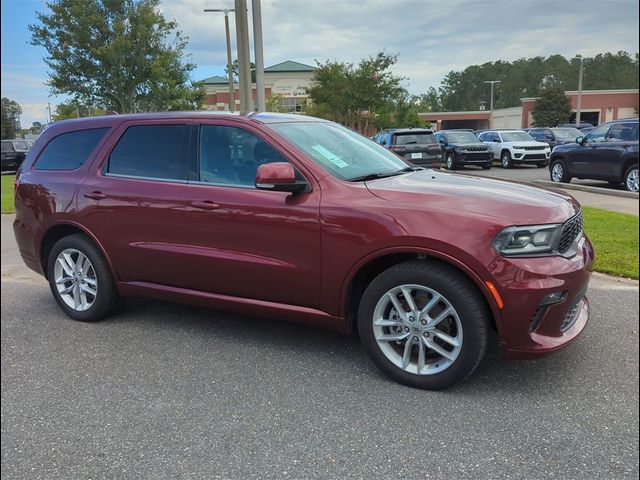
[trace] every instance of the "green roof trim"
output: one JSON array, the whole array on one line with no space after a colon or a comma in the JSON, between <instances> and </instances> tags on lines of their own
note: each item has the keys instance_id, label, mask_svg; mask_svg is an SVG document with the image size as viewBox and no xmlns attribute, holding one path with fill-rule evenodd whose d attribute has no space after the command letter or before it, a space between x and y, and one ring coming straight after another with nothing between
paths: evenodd
<instances>
[{"instance_id":1,"label":"green roof trim","mask_svg":"<svg viewBox=\"0 0 640 480\"><path fill-rule=\"evenodd\" d=\"M202 81L205 84L228 84L229 81L227 77L216 76L212 76L212 77L207 78Z\"/></svg>"},{"instance_id":2,"label":"green roof trim","mask_svg":"<svg viewBox=\"0 0 640 480\"><path fill-rule=\"evenodd\" d=\"M289 60L277 64L266 68L265 67L264 72L313 72L316 68L312 66Z\"/></svg>"}]
</instances>

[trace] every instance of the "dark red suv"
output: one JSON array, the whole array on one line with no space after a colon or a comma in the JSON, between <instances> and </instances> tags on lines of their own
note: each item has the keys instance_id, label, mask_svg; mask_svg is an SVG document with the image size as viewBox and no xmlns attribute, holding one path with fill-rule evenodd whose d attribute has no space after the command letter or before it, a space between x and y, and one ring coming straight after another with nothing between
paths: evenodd
<instances>
[{"instance_id":1,"label":"dark red suv","mask_svg":"<svg viewBox=\"0 0 640 480\"><path fill-rule=\"evenodd\" d=\"M315 325L345 333L357 330L373 361L395 381L428 389L444 388L467 377L482 360L493 328L507 357L534 357L555 351L575 339L588 322L589 304L585 297L594 251L583 233L580 205L568 195L511 183L438 172L413 166L379 145L334 123L296 115L260 114L244 116L192 112L111 116L56 122L38 138L16 178L14 231L26 265L47 277L54 297L63 311L76 320L95 321L109 314L123 296L143 295Z\"/></svg>"}]
</instances>

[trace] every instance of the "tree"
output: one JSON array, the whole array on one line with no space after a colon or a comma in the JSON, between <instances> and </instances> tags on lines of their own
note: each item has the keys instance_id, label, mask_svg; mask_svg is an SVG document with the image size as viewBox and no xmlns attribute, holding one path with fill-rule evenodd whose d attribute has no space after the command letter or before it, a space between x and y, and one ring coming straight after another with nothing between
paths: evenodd
<instances>
[{"instance_id":1,"label":"tree","mask_svg":"<svg viewBox=\"0 0 640 480\"><path fill-rule=\"evenodd\" d=\"M87 106L75 101L57 104L56 112L53 116L53 120L56 121L74 118L82 118L92 116L99 116L105 114L105 109Z\"/></svg>"},{"instance_id":2,"label":"tree","mask_svg":"<svg viewBox=\"0 0 640 480\"><path fill-rule=\"evenodd\" d=\"M232 61L233 76L235 81L238 81L239 77L239 64L237 59ZM250 62L251 83L256 83L256 67L254 63ZM228 66L225 66L225 72L227 79L229 74L228 70Z\"/></svg>"},{"instance_id":3,"label":"tree","mask_svg":"<svg viewBox=\"0 0 640 480\"><path fill-rule=\"evenodd\" d=\"M21 133L20 117L22 110L21 106L16 102L5 97L2 97L1 102L1 139L10 139L15 138Z\"/></svg>"},{"instance_id":4,"label":"tree","mask_svg":"<svg viewBox=\"0 0 640 480\"><path fill-rule=\"evenodd\" d=\"M199 108L205 95L203 87L190 81L189 74L196 66L182 61L187 41L177 29L176 21L166 21L159 9L160 0L51 0L46 3L49 12L36 13L39 23L29 25L32 44L44 47L47 53L44 60L49 68L49 85L53 94L68 94L77 102L87 105L101 105L108 109L120 112L163 110L189 110Z\"/></svg>"},{"instance_id":5,"label":"tree","mask_svg":"<svg viewBox=\"0 0 640 480\"><path fill-rule=\"evenodd\" d=\"M314 75L314 84L309 90L309 95L313 102L310 113L337 121L355 129L366 129L370 119L380 110L385 109L390 103L406 93L400 84L402 78L392 74L388 69L397 61L397 56L380 52L376 55L361 60L357 67L350 63L331 61L321 63L316 60L318 66Z\"/></svg>"},{"instance_id":6,"label":"tree","mask_svg":"<svg viewBox=\"0 0 640 480\"><path fill-rule=\"evenodd\" d=\"M35 121L34 121L29 129L29 133L37 135L41 133L44 128L44 126L41 122Z\"/></svg>"},{"instance_id":7,"label":"tree","mask_svg":"<svg viewBox=\"0 0 640 480\"><path fill-rule=\"evenodd\" d=\"M538 99L535 103L534 110L532 111L533 121L533 126L546 127L554 127L561 123L568 122L571 114L571 106L569 98L565 96L564 89L560 86L556 86L541 91Z\"/></svg>"},{"instance_id":8,"label":"tree","mask_svg":"<svg viewBox=\"0 0 640 480\"><path fill-rule=\"evenodd\" d=\"M286 112L280 105L280 100L282 96L278 94L272 94L265 99L265 103L266 111L271 112Z\"/></svg>"}]
</instances>

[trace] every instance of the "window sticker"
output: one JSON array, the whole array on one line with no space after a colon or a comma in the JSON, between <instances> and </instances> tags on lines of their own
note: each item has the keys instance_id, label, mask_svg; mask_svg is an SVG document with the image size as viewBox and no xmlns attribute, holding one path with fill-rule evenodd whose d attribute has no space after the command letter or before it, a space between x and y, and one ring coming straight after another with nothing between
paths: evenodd
<instances>
[{"instance_id":1,"label":"window sticker","mask_svg":"<svg viewBox=\"0 0 640 480\"><path fill-rule=\"evenodd\" d=\"M335 165L340 168L344 168L350 165L344 161L330 151L324 147L318 144L317 144L310 147L331 162Z\"/></svg>"}]
</instances>

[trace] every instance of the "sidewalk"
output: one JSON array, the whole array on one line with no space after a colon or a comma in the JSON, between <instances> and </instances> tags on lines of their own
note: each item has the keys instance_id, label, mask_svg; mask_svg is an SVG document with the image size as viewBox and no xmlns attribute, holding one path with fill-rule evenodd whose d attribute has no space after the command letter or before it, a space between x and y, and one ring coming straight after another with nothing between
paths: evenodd
<instances>
[{"instance_id":1,"label":"sidewalk","mask_svg":"<svg viewBox=\"0 0 640 480\"><path fill-rule=\"evenodd\" d=\"M611 211L639 216L639 207L640 203L637 199L617 197L609 195L599 194L575 190L568 190L562 189L562 191L572 196L583 206L602 209Z\"/></svg>"}]
</instances>

